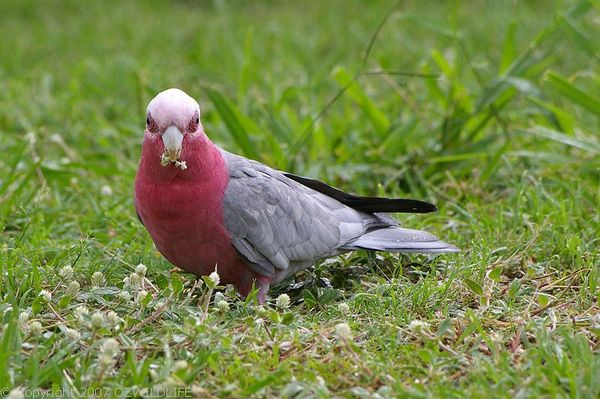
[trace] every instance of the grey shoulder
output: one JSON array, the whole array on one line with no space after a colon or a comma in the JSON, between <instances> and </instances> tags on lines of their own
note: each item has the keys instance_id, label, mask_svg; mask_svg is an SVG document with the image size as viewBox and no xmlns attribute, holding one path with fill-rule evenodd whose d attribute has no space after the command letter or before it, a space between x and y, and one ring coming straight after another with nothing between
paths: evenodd
<instances>
[{"instance_id":1,"label":"grey shoulder","mask_svg":"<svg viewBox=\"0 0 600 399\"><path fill-rule=\"evenodd\" d=\"M293 182L292 180L288 178L281 172L257 161L246 158L219 148L222 156L227 166L230 178L244 178L248 177L271 178L287 183L288 185Z\"/></svg>"}]
</instances>

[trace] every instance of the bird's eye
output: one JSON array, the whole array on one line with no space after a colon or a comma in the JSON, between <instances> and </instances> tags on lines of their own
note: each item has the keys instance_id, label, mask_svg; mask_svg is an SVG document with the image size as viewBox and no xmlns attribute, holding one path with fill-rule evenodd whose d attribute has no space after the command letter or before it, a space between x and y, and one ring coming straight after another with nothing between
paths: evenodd
<instances>
[{"instance_id":1,"label":"bird's eye","mask_svg":"<svg viewBox=\"0 0 600 399\"><path fill-rule=\"evenodd\" d=\"M147 130L152 133L157 133L158 131L158 126L151 116L152 115L148 114L146 120L146 122Z\"/></svg>"},{"instance_id":2,"label":"bird's eye","mask_svg":"<svg viewBox=\"0 0 600 399\"><path fill-rule=\"evenodd\" d=\"M193 133L198 129L199 123L200 122L198 113L190 120L190 121L187 128L188 132Z\"/></svg>"}]
</instances>

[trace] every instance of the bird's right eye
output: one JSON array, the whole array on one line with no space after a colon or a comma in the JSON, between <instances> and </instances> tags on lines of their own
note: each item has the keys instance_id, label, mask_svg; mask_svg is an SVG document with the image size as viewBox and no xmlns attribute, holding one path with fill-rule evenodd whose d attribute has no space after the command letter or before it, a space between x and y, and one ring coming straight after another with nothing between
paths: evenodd
<instances>
[{"instance_id":1,"label":"bird's right eye","mask_svg":"<svg viewBox=\"0 0 600 399\"><path fill-rule=\"evenodd\" d=\"M152 115L148 114L146 120L146 122L147 130L152 133L157 133L159 129L158 130L158 126L151 116Z\"/></svg>"}]
</instances>

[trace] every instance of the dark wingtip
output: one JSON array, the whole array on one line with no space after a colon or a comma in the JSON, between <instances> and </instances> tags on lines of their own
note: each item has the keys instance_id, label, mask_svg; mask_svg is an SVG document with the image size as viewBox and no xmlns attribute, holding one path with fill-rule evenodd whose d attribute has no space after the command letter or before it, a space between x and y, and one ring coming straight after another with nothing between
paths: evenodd
<instances>
[{"instance_id":1,"label":"dark wingtip","mask_svg":"<svg viewBox=\"0 0 600 399\"><path fill-rule=\"evenodd\" d=\"M365 212L372 213L429 213L437 211L437 207L433 204L424 201L409 199L401 199L374 197L358 196L346 193L332 187L320 181L288 173L284 173L285 176L306 186L329 196L354 209Z\"/></svg>"},{"instance_id":2,"label":"dark wingtip","mask_svg":"<svg viewBox=\"0 0 600 399\"><path fill-rule=\"evenodd\" d=\"M403 213L429 213L437 211L437 207L433 204L424 201L411 199L394 199L371 197L356 197L347 201L347 204L355 209L367 212Z\"/></svg>"},{"instance_id":3,"label":"dark wingtip","mask_svg":"<svg viewBox=\"0 0 600 399\"><path fill-rule=\"evenodd\" d=\"M408 200L406 201L411 201L415 203L415 206L411 209L415 213L429 213L437 211L439 209L433 204L428 202L417 200Z\"/></svg>"}]
</instances>

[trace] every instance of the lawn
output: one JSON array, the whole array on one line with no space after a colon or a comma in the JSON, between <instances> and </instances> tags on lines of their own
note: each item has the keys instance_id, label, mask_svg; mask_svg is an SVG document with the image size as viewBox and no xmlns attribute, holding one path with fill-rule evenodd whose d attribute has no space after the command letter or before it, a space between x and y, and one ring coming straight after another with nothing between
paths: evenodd
<instances>
[{"instance_id":1,"label":"lawn","mask_svg":"<svg viewBox=\"0 0 600 399\"><path fill-rule=\"evenodd\" d=\"M2 396L203 397L385 398L394 397L552 397L595 398L600 396L600 43L600 1L583 1L325 1L4 1L0 2L0 232L0 391ZM282 169L317 178L356 194L420 198L436 203L440 211L427 215L397 215L403 226L426 229L461 248L462 253L436 256L353 253L324 262L271 290L272 300L263 307L237 297L234 291L174 270L156 250L133 210L132 185L139 158L147 101L167 87L180 87L199 100L206 133L222 147Z\"/></svg>"}]
</instances>

